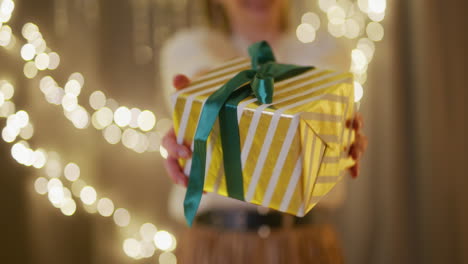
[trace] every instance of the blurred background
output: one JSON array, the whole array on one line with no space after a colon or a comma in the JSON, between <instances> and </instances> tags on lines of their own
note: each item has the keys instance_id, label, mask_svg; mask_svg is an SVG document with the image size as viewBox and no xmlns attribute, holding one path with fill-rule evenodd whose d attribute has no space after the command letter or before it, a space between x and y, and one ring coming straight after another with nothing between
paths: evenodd
<instances>
[{"instance_id":1,"label":"blurred background","mask_svg":"<svg viewBox=\"0 0 468 264\"><path fill-rule=\"evenodd\" d=\"M186 226L175 221L168 215L168 194L172 184L165 174L162 161L166 151L160 149L160 139L172 124L160 81L159 53L163 43L179 29L205 24L201 0L14 0L0 0L0 125L2 132L0 143L0 258L2 263L176 263L177 236ZM291 24L299 40L313 45L317 31L329 34L349 50L348 58L358 87L356 97L365 120L365 131L371 141L364 159L358 180L347 179L348 191L345 205L332 214L343 242L347 263L468 263L468 174L463 166L468 162L466 134L466 87L467 64L466 3L459 1L413 0L293 0L292 5Z\"/></svg>"}]
</instances>

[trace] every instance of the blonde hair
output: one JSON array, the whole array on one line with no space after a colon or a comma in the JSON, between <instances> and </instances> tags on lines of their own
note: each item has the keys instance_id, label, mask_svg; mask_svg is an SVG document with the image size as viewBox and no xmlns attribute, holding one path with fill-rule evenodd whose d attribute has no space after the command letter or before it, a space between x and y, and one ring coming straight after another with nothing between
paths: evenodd
<instances>
[{"instance_id":1,"label":"blonde hair","mask_svg":"<svg viewBox=\"0 0 468 264\"><path fill-rule=\"evenodd\" d=\"M222 5L216 0L204 0L204 11L207 22L210 27L217 30L221 31L228 34L231 30L231 28L227 14ZM288 27L289 23L289 5L286 5L285 8L282 8L281 21L281 30L286 31Z\"/></svg>"}]
</instances>

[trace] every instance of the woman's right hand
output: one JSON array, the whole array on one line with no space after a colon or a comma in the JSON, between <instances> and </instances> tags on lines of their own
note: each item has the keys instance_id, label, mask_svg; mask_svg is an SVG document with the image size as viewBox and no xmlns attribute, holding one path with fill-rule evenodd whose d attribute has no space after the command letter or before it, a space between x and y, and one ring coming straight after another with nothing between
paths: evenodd
<instances>
[{"instance_id":1,"label":"woman's right hand","mask_svg":"<svg viewBox=\"0 0 468 264\"><path fill-rule=\"evenodd\" d=\"M190 158L192 154L189 146L183 145L178 144L174 129L172 128L163 138L162 142L162 146L166 149L168 153L168 157L165 161L165 167L170 177L175 183L180 185L187 186L188 182L188 177L184 174L183 170L179 164L177 160L181 158L184 159ZM174 77L173 82L174 87L178 90L185 88L190 85L190 80L184 75L179 74Z\"/></svg>"}]
</instances>

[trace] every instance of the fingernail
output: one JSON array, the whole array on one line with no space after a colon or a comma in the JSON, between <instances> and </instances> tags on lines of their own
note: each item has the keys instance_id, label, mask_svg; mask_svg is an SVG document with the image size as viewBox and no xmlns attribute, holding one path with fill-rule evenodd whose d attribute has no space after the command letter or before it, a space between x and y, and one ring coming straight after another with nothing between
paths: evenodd
<instances>
[{"instance_id":1,"label":"fingernail","mask_svg":"<svg viewBox=\"0 0 468 264\"><path fill-rule=\"evenodd\" d=\"M183 158L188 158L189 154L187 150L184 148L180 148L178 151L178 155Z\"/></svg>"}]
</instances>

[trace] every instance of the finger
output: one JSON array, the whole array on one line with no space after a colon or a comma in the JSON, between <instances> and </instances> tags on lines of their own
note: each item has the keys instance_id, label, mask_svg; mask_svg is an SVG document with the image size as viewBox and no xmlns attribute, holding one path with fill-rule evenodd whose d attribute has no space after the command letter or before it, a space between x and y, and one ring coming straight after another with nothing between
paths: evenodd
<instances>
[{"instance_id":1,"label":"finger","mask_svg":"<svg viewBox=\"0 0 468 264\"><path fill-rule=\"evenodd\" d=\"M356 134L356 138L355 143L357 147L360 152L365 152L368 146L368 137L361 133L357 133L359 134Z\"/></svg>"},{"instance_id":2,"label":"finger","mask_svg":"<svg viewBox=\"0 0 468 264\"><path fill-rule=\"evenodd\" d=\"M163 147L168 151L169 155L178 158L188 158L192 155L190 150L187 146L178 144L177 141L175 133L173 129L171 129L163 138L162 143Z\"/></svg>"},{"instance_id":3,"label":"finger","mask_svg":"<svg viewBox=\"0 0 468 264\"><path fill-rule=\"evenodd\" d=\"M360 169L360 165L358 161L354 166L349 169L351 177L354 179L359 175Z\"/></svg>"},{"instance_id":4,"label":"finger","mask_svg":"<svg viewBox=\"0 0 468 264\"><path fill-rule=\"evenodd\" d=\"M346 126L347 128L351 128L356 131L356 132L361 130L363 127L363 118L361 114L360 113L356 113L356 114L352 119L348 119L346 122Z\"/></svg>"},{"instance_id":5,"label":"finger","mask_svg":"<svg viewBox=\"0 0 468 264\"><path fill-rule=\"evenodd\" d=\"M349 157L350 155L353 159L354 160L359 160L360 156L361 156L361 152L355 143L351 145L349 152Z\"/></svg>"},{"instance_id":6,"label":"finger","mask_svg":"<svg viewBox=\"0 0 468 264\"><path fill-rule=\"evenodd\" d=\"M358 112L355 116L353 124L353 129L357 131L359 131L363 128L364 124L364 121L362 115L359 113Z\"/></svg>"},{"instance_id":7,"label":"finger","mask_svg":"<svg viewBox=\"0 0 468 264\"><path fill-rule=\"evenodd\" d=\"M176 158L172 156L169 156L167 160L165 162L165 166L168 173L171 179L177 184L184 185L182 186L187 186L188 181L188 177L184 174Z\"/></svg>"},{"instance_id":8,"label":"finger","mask_svg":"<svg viewBox=\"0 0 468 264\"><path fill-rule=\"evenodd\" d=\"M176 89L178 90L188 87L190 83L190 79L186 76L182 74L177 74L179 75L174 76L173 80L173 84Z\"/></svg>"}]
</instances>

